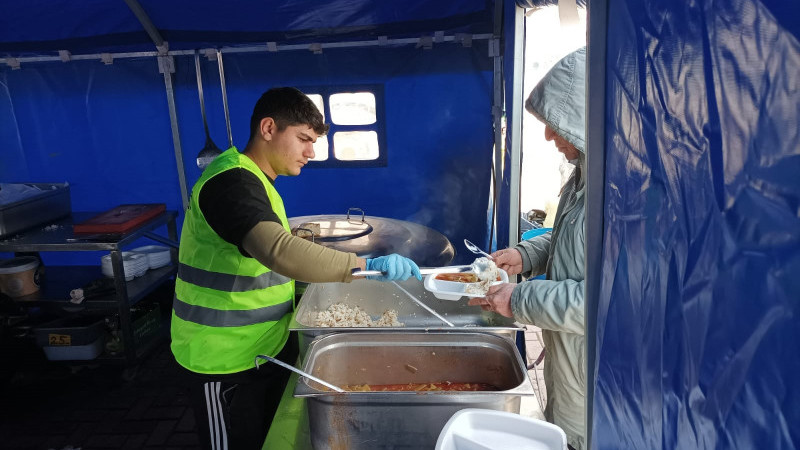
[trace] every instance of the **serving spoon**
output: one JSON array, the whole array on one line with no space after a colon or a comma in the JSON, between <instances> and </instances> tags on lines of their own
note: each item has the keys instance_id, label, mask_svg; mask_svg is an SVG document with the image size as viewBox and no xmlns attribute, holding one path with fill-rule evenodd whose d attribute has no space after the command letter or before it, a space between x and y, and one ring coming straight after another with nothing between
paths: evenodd
<instances>
[{"instance_id":1,"label":"serving spoon","mask_svg":"<svg viewBox=\"0 0 800 450\"><path fill-rule=\"evenodd\" d=\"M303 371L272 357L264 355L257 355L255 359L256 370L260 367L259 359L263 359L278 365L323 385L324 386L337 392L341 392L342 393L346 391L336 386L322 380Z\"/></svg>"}]
</instances>

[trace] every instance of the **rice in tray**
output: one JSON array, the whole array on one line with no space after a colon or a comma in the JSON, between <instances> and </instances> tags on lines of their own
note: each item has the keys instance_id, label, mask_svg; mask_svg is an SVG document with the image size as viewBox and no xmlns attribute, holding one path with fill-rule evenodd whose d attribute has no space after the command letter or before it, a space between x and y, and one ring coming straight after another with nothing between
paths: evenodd
<instances>
[{"instance_id":1,"label":"rice in tray","mask_svg":"<svg viewBox=\"0 0 800 450\"><path fill-rule=\"evenodd\" d=\"M314 324L317 327L402 327L405 325L398 320L398 315L396 310L386 310L377 320L373 320L371 316L362 310L357 306L352 307L342 302L331 305L327 310L318 312Z\"/></svg>"},{"instance_id":2,"label":"rice in tray","mask_svg":"<svg viewBox=\"0 0 800 450\"><path fill-rule=\"evenodd\" d=\"M471 283L467 285L465 291L470 294L485 295L488 291L491 285L497 281L500 274L498 268L494 262L494 261L484 257L476 259L475 263L486 264L487 269L481 273L477 273L479 280L475 283Z\"/></svg>"}]
</instances>

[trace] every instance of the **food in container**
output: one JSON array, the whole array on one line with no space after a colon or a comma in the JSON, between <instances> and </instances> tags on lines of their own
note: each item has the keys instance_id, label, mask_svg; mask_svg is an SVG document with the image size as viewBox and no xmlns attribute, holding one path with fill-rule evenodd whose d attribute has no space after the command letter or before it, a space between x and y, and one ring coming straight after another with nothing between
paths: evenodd
<instances>
[{"instance_id":1,"label":"food in container","mask_svg":"<svg viewBox=\"0 0 800 450\"><path fill-rule=\"evenodd\" d=\"M521 396L535 395L526 368L512 340L494 334L463 332L371 332L339 333L320 337L312 342L303 364L303 371L337 386L380 386L403 385L403 390L336 393L325 389L322 385L300 376L293 396L306 398L312 444L315 449L433 448L442 428L453 414L464 408L478 408L519 413ZM440 388L448 383L483 386L483 390L409 389L424 384L437 384Z\"/></svg>"},{"instance_id":2,"label":"food in container","mask_svg":"<svg viewBox=\"0 0 800 450\"><path fill-rule=\"evenodd\" d=\"M351 283L313 283L308 286L300 301L289 324L290 330L298 332L300 347L300 356L304 355L309 344L314 338L336 332L369 332L418 331L445 330L478 331L494 333L513 339L521 329L511 318L507 318L495 313L467 306L467 298L457 301L440 301L416 279L410 279L396 284L372 280L358 280ZM336 303L343 303L353 308L357 307L373 318L380 317L384 311L393 310L397 312L397 319L403 326L378 327L323 327L315 325L320 311L326 310ZM412 300L401 288L409 293L455 325L451 327Z\"/></svg>"},{"instance_id":3,"label":"food in container","mask_svg":"<svg viewBox=\"0 0 800 450\"><path fill-rule=\"evenodd\" d=\"M314 326L323 327L402 327L404 324L397 319L397 311L393 309L385 310L378 319L373 320L371 316L365 312L358 306L352 307L346 304L340 302L332 305L324 311L318 311Z\"/></svg>"},{"instance_id":4,"label":"food in container","mask_svg":"<svg viewBox=\"0 0 800 450\"><path fill-rule=\"evenodd\" d=\"M479 280L476 274L469 272L458 274L447 274L451 277L440 278L442 275L428 275L424 281L424 287L429 291L437 298L443 300L459 300L463 297L481 297L485 295L489 287L494 285L508 282L508 274L503 270L498 268L492 263L493 268L486 272L483 280Z\"/></svg>"}]
</instances>

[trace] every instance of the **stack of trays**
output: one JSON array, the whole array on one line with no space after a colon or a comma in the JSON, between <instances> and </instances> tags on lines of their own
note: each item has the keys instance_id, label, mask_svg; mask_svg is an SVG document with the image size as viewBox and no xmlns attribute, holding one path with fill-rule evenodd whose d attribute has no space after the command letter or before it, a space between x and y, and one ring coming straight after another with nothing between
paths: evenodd
<instances>
[{"instance_id":1,"label":"stack of trays","mask_svg":"<svg viewBox=\"0 0 800 450\"><path fill-rule=\"evenodd\" d=\"M131 252L122 252L125 281L130 281L137 277L142 275L148 270L149 266L148 258L146 254ZM105 255L101 258L101 264L102 272L106 277L114 277L111 261L111 254Z\"/></svg>"},{"instance_id":2,"label":"stack of trays","mask_svg":"<svg viewBox=\"0 0 800 450\"><path fill-rule=\"evenodd\" d=\"M152 245L139 247L132 250L133 253L138 253L145 254L147 257L149 269L159 268L170 264L171 260L170 249L167 247Z\"/></svg>"}]
</instances>

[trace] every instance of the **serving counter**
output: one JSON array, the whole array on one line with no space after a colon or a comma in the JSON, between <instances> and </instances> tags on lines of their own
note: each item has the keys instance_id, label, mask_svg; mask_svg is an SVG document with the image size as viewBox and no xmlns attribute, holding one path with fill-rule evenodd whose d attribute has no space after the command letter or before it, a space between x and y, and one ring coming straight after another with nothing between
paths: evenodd
<instances>
[{"instance_id":1,"label":"serving counter","mask_svg":"<svg viewBox=\"0 0 800 450\"><path fill-rule=\"evenodd\" d=\"M285 389L262 448L264 450L313 450L309 425L308 407L306 398L297 398L293 395L300 377L297 373L292 373ZM543 420L544 415L535 396L523 396L520 401L520 415ZM301 362L299 358L294 367L302 367Z\"/></svg>"},{"instance_id":2,"label":"serving counter","mask_svg":"<svg viewBox=\"0 0 800 450\"><path fill-rule=\"evenodd\" d=\"M295 366L327 381L344 386L363 383L388 385L440 381L460 383L485 383L497 388L485 392L409 393L355 393L337 399L308 385L304 377L292 373L262 448L277 449L347 448L359 447L349 439L363 438L370 442L392 435L391 442L398 444L409 441L403 448L427 447L451 415L462 408L484 408L514 412L541 419L542 414L530 383L524 361L515 347L515 337L524 331L511 319L467 305L467 298L451 301L438 300L416 280L392 283L369 280L361 280L351 283L333 283L311 284L303 295L291 320L290 329L299 335L300 351ZM403 326L383 327L315 327L316 316L339 302L358 308L374 318L392 308ZM446 325L423 306L436 311L453 326ZM395 361L407 363L404 370ZM408 422L403 414L410 415Z\"/></svg>"}]
</instances>

